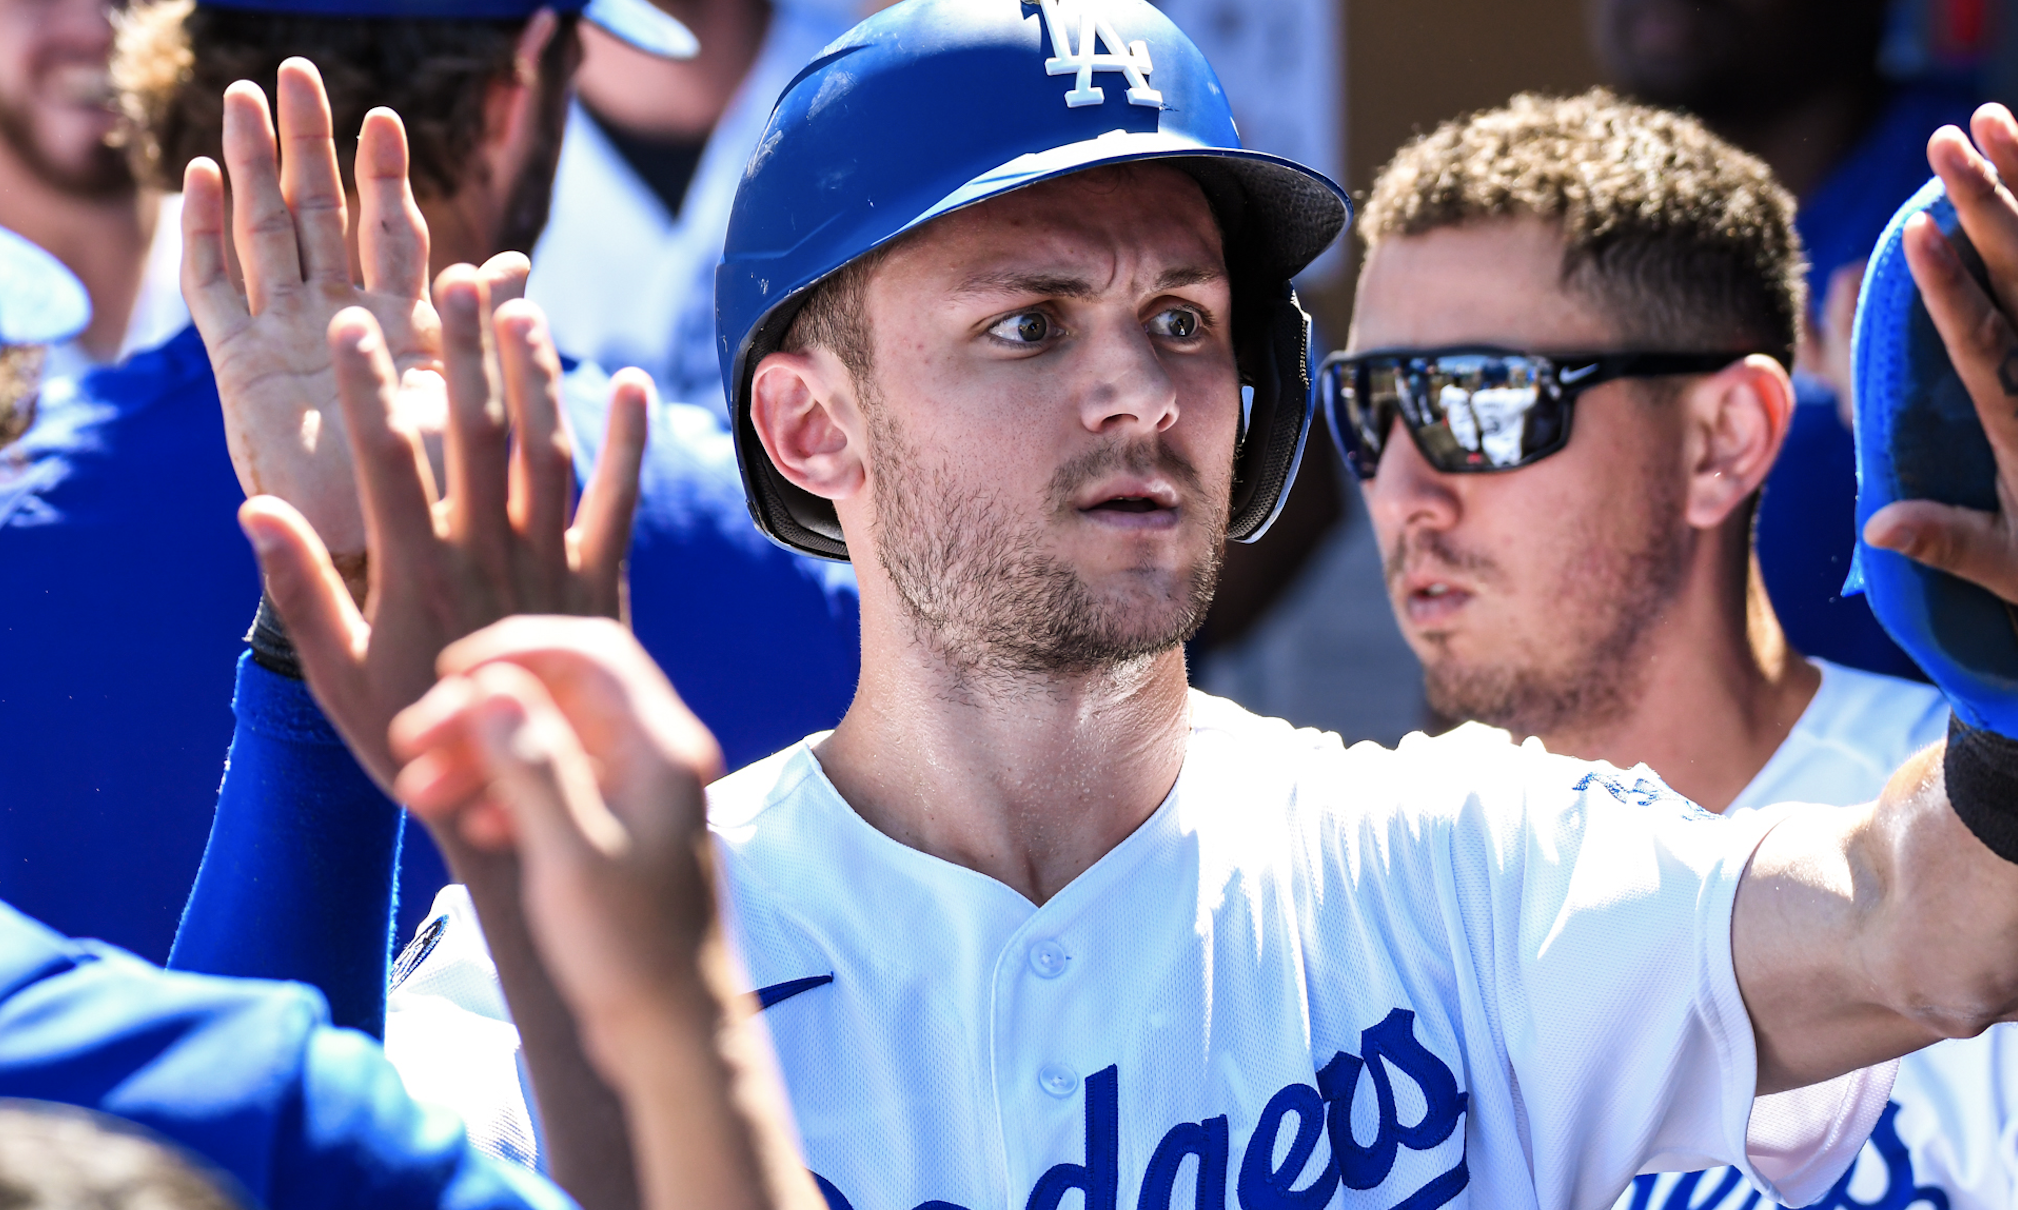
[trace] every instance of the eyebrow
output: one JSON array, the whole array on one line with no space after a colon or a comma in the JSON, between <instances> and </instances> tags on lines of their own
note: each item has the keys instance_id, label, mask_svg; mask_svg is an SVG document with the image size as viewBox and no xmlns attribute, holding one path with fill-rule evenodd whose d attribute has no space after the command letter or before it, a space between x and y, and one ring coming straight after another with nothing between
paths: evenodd
<instances>
[{"instance_id":1,"label":"eyebrow","mask_svg":"<svg viewBox=\"0 0 2018 1210\"><path fill-rule=\"evenodd\" d=\"M952 294L957 298L991 295L1013 294L1070 299L1085 299L1097 296L1099 289L1088 279L1061 274L1027 273L1010 270L978 273L970 276L957 285ZM1224 280L1227 275L1222 268L1203 266L1179 266L1164 271L1156 281L1154 288L1158 292Z\"/></svg>"}]
</instances>

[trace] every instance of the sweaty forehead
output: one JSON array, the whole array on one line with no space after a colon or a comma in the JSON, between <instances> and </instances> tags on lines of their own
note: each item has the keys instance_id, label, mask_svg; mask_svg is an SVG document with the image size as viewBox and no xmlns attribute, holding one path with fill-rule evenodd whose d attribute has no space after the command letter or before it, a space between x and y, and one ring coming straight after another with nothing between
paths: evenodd
<instances>
[{"instance_id":1,"label":"sweaty forehead","mask_svg":"<svg viewBox=\"0 0 2018 1210\"><path fill-rule=\"evenodd\" d=\"M1224 260L1219 227L1202 189L1190 175L1166 165L1148 164L1098 168L1035 184L936 219L907 239L893 255L891 265L909 276L922 271L947 286L1021 272L1054 273L1065 270L1092 280L1166 277L1174 269L1192 278L1224 275Z\"/></svg>"}]
</instances>

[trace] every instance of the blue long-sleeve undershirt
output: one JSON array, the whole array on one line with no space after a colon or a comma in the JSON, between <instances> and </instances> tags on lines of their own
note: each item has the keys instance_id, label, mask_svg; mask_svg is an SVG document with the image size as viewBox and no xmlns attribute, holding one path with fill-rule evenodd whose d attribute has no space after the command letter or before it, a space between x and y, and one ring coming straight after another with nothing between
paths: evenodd
<instances>
[{"instance_id":1,"label":"blue long-sleeve undershirt","mask_svg":"<svg viewBox=\"0 0 2018 1210\"><path fill-rule=\"evenodd\" d=\"M328 997L332 1021L382 1038L404 814L363 772L302 682L275 674L247 656L240 657L233 703L236 725L210 837L169 960L170 968L212 974L295 980L315 985Z\"/></svg>"}]
</instances>

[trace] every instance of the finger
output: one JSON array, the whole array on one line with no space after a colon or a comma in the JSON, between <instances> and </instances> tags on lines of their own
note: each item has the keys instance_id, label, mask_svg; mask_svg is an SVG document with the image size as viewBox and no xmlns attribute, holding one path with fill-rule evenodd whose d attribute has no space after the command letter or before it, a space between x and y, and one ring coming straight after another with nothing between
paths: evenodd
<instances>
[{"instance_id":1,"label":"finger","mask_svg":"<svg viewBox=\"0 0 2018 1210\"><path fill-rule=\"evenodd\" d=\"M507 808L523 840L521 855L530 867L560 858L582 859L592 852L606 856L623 853L629 846L629 835L604 803L591 764L578 739L542 685L525 670L499 663L477 671L478 700L472 731L491 777L492 796Z\"/></svg>"},{"instance_id":2,"label":"finger","mask_svg":"<svg viewBox=\"0 0 2018 1210\"><path fill-rule=\"evenodd\" d=\"M531 303L518 300L498 309L496 318L499 353L514 432L510 510L523 555L521 569L523 581L547 611L560 608L569 571L566 533L575 480L570 443L562 415L560 392L561 370L542 313Z\"/></svg>"},{"instance_id":3,"label":"finger","mask_svg":"<svg viewBox=\"0 0 2018 1210\"><path fill-rule=\"evenodd\" d=\"M193 319L208 346L214 350L245 325L249 318L245 300L231 280L226 246L223 181L217 164L204 156L192 160L186 169L182 215L183 253L181 269L181 287Z\"/></svg>"},{"instance_id":4,"label":"finger","mask_svg":"<svg viewBox=\"0 0 2018 1210\"><path fill-rule=\"evenodd\" d=\"M394 421L395 375L382 333L369 313L360 308L346 308L331 321L329 339L366 529L372 598L383 601L381 587L388 570L430 566L438 541L434 527L432 477L419 439Z\"/></svg>"},{"instance_id":5,"label":"finger","mask_svg":"<svg viewBox=\"0 0 2018 1210\"><path fill-rule=\"evenodd\" d=\"M2011 111L2002 104L1990 103L1979 107L1971 118L1971 132L1973 140L1980 152L1993 166L2001 179L2007 182L2018 181L2018 124L2014 124Z\"/></svg>"},{"instance_id":6,"label":"finger","mask_svg":"<svg viewBox=\"0 0 2018 1210\"><path fill-rule=\"evenodd\" d=\"M511 579L511 531L507 508L509 428L500 385L494 333L480 273L465 264L446 268L436 281L435 304L443 325L443 371L450 408L445 452L451 535L490 583L505 589Z\"/></svg>"},{"instance_id":7,"label":"finger","mask_svg":"<svg viewBox=\"0 0 2018 1210\"><path fill-rule=\"evenodd\" d=\"M287 628L289 639L311 684L333 689L355 672L368 638L368 628L322 542L299 512L277 497L255 496L239 507L239 523L254 547L268 593Z\"/></svg>"},{"instance_id":8,"label":"finger","mask_svg":"<svg viewBox=\"0 0 2018 1210\"><path fill-rule=\"evenodd\" d=\"M1993 167L1957 128L1944 126L1929 141L1929 161L1944 183L1962 227L1985 264L1993 290L2006 311L2018 311L2018 204Z\"/></svg>"},{"instance_id":9,"label":"finger","mask_svg":"<svg viewBox=\"0 0 2018 1210\"><path fill-rule=\"evenodd\" d=\"M301 283L301 263L293 219L280 189L275 135L265 95L253 82L241 80L231 85L224 95L223 151L230 178L233 232L251 313L263 312L274 292Z\"/></svg>"},{"instance_id":10,"label":"finger","mask_svg":"<svg viewBox=\"0 0 2018 1210\"><path fill-rule=\"evenodd\" d=\"M459 743L453 747L423 751L403 765L393 783L393 797L432 826L440 826L481 798L487 787L487 775L472 745Z\"/></svg>"},{"instance_id":11,"label":"finger","mask_svg":"<svg viewBox=\"0 0 2018 1210\"><path fill-rule=\"evenodd\" d=\"M617 617L622 597L623 562L628 550L639 492L639 481L655 394L651 378L641 370L625 369L613 377L605 436L594 468L575 515L576 573L586 585L591 609L605 616Z\"/></svg>"},{"instance_id":12,"label":"finger","mask_svg":"<svg viewBox=\"0 0 2018 1210\"><path fill-rule=\"evenodd\" d=\"M276 83L279 134L281 191L294 220L304 279L345 287L352 284L347 238L348 212L337 161L329 103L319 72L308 59L294 57L281 62Z\"/></svg>"},{"instance_id":13,"label":"finger","mask_svg":"<svg viewBox=\"0 0 2018 1210\"><path fill-rule=\"evenodd\" d=\"M359 254L366 290L419 300L425 297L430 249L428 228L412 192L409 177L409 148L402 120L392 110L380 107L367 112L361 126L354 169L360 209Z\"/></svg>"},{"instance_id":14,"label":"finger","mask_svg":"<svg viewBox=\"0 0 2018 1210\"><path fill-rule=\"evenodd\" d=\"M1907 223L1903 242L1910 269L1930 315L1956 369L1972 399L1996 457L2000 478L2008 483L2018 477L2018 333L1973 278L1930 218L1922 213Z\"/></svg>"},{"instance_id":15,"label":"finger","mask_svg":"<svg viewBox=\"0 0 2018 1210\"><path fill-rule=\"evenodd\" d=\"M524 297L530 270L530 261L522 252L508 251L497 254L484 263L480 271L488 287L490 304L494 309L510 301Z\"/></svg>"},{"instance_id":16,"label":"finger","mask_svg":"<svg viewBox=\"0 0 2018 1210\"><path fill-rule=\"evenodd\" d=\"M398 712L388 726L388 741L394 755L410 763L428 751L452 746L466 740L467 713L474 699L474 685L468 678L460 675L445 675L418 700Z\"/></svg>"},{"instance_id":17,"label":"finger","mask_svg":"<svg viewBox=\"0 0 2018 1210\"><path fill-rule=\"evenodd\" d=\"M538 678L582 736L601 735L596 751L599 760L622 761L623 737L648 738L657 757L671 760L706 784L723 774L721 750L711 733L682 702L673 686L628 630L607 619L519 616L504 620L448 645L436 661L441 675L470 675L493 663L512 663Z\"/></svg>"},{"instance_id":18,"label":"finger","mask_svg":"<svg viewBox=\"0 0 2018 1210\"><path fill-rule=\"evenodd\" d=\"M1895 551L1918 562L1982 586L2007 601L2018 601L2018 560L2014 560L2011 538L1996 514L1920 500L1898 501L1876 512L1866 524L1864 537L1872 546Z\"/></svg>"}]
</instances>

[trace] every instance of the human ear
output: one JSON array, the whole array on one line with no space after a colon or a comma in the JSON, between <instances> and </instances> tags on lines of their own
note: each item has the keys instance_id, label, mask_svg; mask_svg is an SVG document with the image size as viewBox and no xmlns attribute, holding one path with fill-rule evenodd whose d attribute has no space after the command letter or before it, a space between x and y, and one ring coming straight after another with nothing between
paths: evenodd
<instances>
[{"instance_id":1,"label":"human ear","mask_svg":"<svg viewBox=\"0 0 2018 1210\"><path fill-rule=\"evenodd\" d=\"M525 147L532 143L541 89L540 73L542 58L558 30L558 19L551 8L541 8L525 23L514 48L511 77L492 80L485 94L485 117L482 152L491 170L491 181L510 181L516 173L509 171L523 159Z\"/></svg>"},{"instance_id":2,"label":"human ear","mask_svg":"<svg viewBox=\"0 0 2018 1210\"><path fill-rule=\"evenodd\" d=\"M772 352L758 363L751 384L751 419L758 436L773 465L792 484L818 497L838 501L857 493L866 479L862 452L864 445L859 413L844 369L830 353L818 349L803 353Z\"/></svg>"},{"instance_id":3,"label":"human ear","mask_svg":"<svg viewBox=\"0 0 2018 1210\"><path fill-rule=\"evenodd\" d=\"M1686 518L1690 525L1707 530L1719 526L1761 487L1775 462L1790 426L1794 397L1789 373L1777 361L1756 353L1699 382L1686 396L1690 434Z\"/></svg>"}]
</instances>

